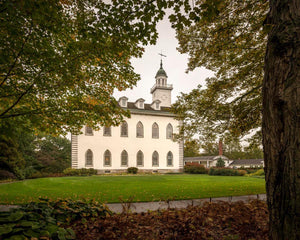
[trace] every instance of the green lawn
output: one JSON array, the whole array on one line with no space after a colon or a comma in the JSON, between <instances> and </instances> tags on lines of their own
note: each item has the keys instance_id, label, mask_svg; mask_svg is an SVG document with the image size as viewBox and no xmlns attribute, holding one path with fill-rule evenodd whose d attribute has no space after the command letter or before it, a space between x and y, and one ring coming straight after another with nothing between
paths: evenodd
<instances>
[{"instance_id":1,"label":"green lawn","mask_svg":"<svg viewBox=\"0 0 300 240\"><path fill-rule=\"evenodd\" d=\"M17 204L35 201L40 197L47 197L53 199L61 198L84 199L94 199L98 201L110 203L115 202L120 202L121 199L126 201L129 197L134 197L133 201L155 201L171 199L191 199L215 197L244 195L265 193L265 183L264 179L259 178L232 176L187 175L185 174L180 174L176 175L157 175L125 176L102 176L80 177L42 178L4 184L0 184L0 204Z\"/></svg>"}]
</instances>

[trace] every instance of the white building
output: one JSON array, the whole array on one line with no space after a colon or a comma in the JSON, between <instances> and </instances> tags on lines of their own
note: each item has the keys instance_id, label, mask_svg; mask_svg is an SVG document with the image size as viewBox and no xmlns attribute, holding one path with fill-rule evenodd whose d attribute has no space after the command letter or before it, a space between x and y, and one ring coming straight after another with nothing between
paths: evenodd
<instances>
[{"instance_id":1,"label":"white building","mask_svg":"<svg viewBox=\"0 0 300 240\"><path fill-rule=\"evenodd\" d=\"M103 127L98 131L93 131L90 127L86 126L83 130L84 134L78 135L72 135L72 168L92 168L97 169L99 173L107 172L119 172L126 171L128 167L138 167L139 171L176 172L183 170L183 143L178 143L173 140L173 134L178 133L179 127L179 121L174 119L174 114L170 113L172 85L167 84L167 75L162 66L162 61L160 67L155 77L156 82L151 89L152 99L152 104L146 104L144 99L139 99L134 102L128 102L128 98L122 96L119 100L120 107L129 109L131 113L131 117L126 119L119 127Z\"/></svg>"}]
</instances>

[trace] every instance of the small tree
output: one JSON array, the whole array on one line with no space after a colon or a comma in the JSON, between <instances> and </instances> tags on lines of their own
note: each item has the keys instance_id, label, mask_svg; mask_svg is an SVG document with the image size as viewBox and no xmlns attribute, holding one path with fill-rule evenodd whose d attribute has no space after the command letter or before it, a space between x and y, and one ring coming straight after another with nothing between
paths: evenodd
<instances>
[{"instance_id":1,"label":"small tree","mask_svg":"<svg viewBox=\"0 0 300 240\"><path fill-rule=\"evenodd\" d=\"M216 164L216 167L225 167L225 162L221 159L223 158L219 158Z\"/></svg>"}]
</instances>

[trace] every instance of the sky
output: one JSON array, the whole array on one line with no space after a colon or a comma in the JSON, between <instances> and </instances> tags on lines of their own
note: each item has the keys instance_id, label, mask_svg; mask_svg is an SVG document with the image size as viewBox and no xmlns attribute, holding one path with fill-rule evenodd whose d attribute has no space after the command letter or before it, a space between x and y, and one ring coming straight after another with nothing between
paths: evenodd
<instances>
[{"instance_id":1,"label":"sky","mask_svg":"<svg viewBox=\"0 0 300 240\"><path fill-rule=\"evenodd\" d=\"M135 72L140 74L141 79L133 89L129 89L121 92L115 92L114 96L117 100L123 96L127 96L130 102L134 102L139 98L145 99L145 103L152 103L152 95L150 94L150 90L155 83L155 76L160 67L160 62L161 56L158 54L162 52L167 57L163 57L163 67L167 74L168 78L168 84L173 84L172 99L172 104L176 101L181 92L185 93L189 92L200 84L205 86L205 78L213 76L213 72L203 68L196 68L193 72L185 73L187 68L188 58L188 54L181 54L175 49L179 46L175 34L175 30L172 29L167 16L160 22L159 21L157 28L159 36L156 45L151 45L145 46L145 51L142 58L132 59L132 64L135 70Z\"/></svg>"}]
</instances>

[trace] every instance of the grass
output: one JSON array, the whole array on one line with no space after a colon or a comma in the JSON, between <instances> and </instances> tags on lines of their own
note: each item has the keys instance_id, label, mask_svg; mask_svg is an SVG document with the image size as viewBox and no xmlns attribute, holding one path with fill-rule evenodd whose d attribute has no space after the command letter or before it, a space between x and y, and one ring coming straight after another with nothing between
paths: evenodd
<instances>
[{"instance_id":1,"label":"grass","mask_svg":"<svg viewBox=\"0 0 300 240\"><path fill-rule=\"evenodd\" d=\"M198 175L179 174L177 175L155 175L151 176L147 175L135 176L107 176L71 177L43 178L3 184L0 184L0 204L16 204L27 203L33 201L37 201L39 197L46 197L52 199L64 198L79 199L94 199L101 202L105 202L109 203L126 201L131 198L135 201L141 202L146 201L150 201L190 199L230 196L235 196L265 193L265 183L264 179L234 176L220 176Z\"/></svg>"}]
</instances>

